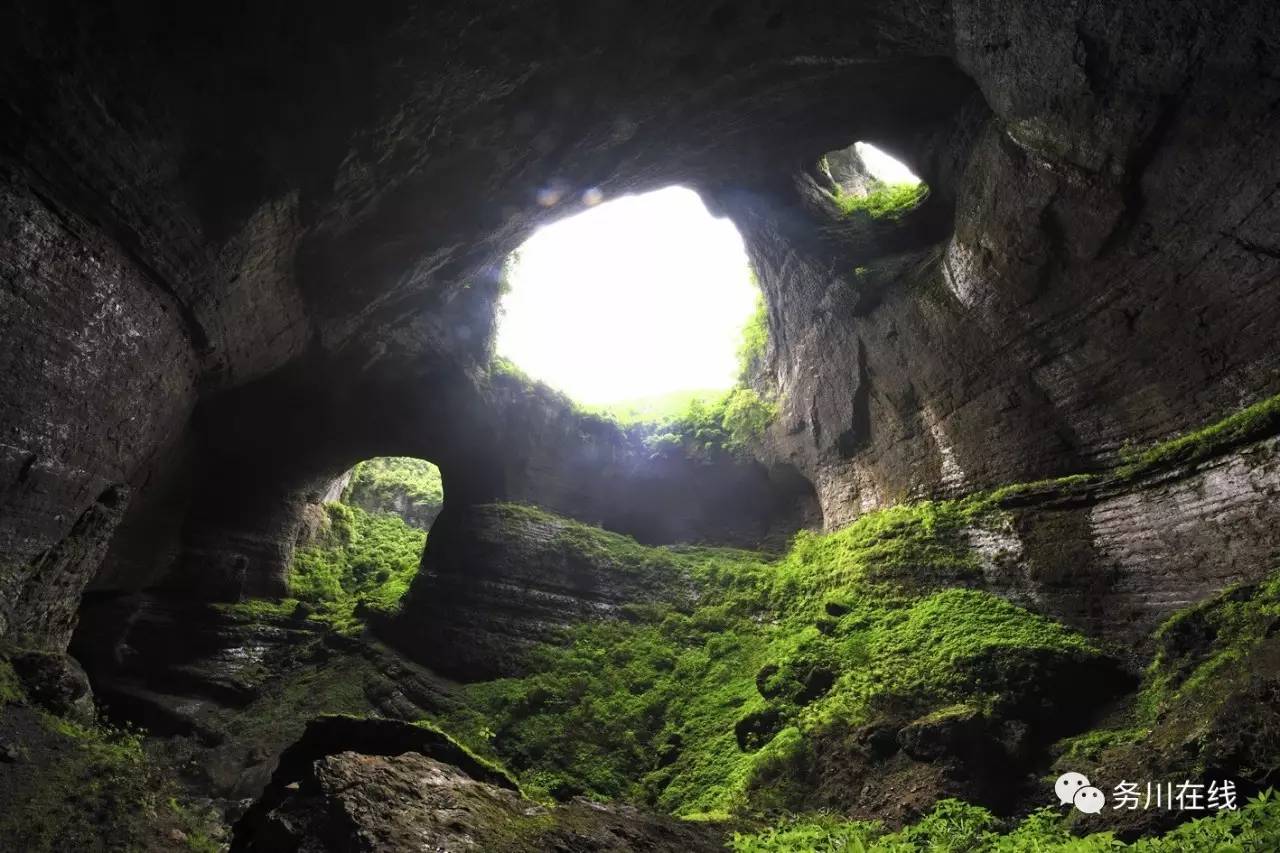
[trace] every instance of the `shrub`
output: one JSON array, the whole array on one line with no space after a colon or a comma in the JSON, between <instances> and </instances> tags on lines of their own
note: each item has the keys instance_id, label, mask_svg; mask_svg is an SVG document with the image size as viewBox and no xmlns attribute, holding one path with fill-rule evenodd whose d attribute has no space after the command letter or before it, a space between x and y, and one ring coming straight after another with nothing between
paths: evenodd
<instances>
[{"instance_id":1,"label":"shrub","mask_svg":"<svg viewBox=\"0 0 1280 853\"><path fill-rule=\"evenodd\" d=\"M837 187L835 201L845 217L854 216L872 220L898 220L917 207L929 194L928 186L923 183L906 183L887 185L877 181L872 191L865 196L858 196L847 193Z\"/></svg>"}]
</instances>

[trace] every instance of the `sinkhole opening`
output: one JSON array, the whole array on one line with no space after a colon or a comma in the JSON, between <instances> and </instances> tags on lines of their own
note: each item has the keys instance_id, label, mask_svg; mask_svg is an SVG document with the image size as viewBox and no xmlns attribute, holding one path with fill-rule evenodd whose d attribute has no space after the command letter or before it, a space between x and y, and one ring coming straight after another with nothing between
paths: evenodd
<instances>
[{"instance_id":1,"label":"sinkhole opening","mask_svg":"<svg viewBox=\"0 0 1280 853\"><path fill-rule=\"evenodd\" d=\"M827 153L820 161L819 168L829 177L834 188L832 196L842 215L861 219L894 221L901 218L919 206L929 194L929 187L907 165L869 143L858 141L848 147Z\"/></svg>"},{"instance_id":2,"label":"sinkhole opening","mask_svg":"<svg viewBox=\"0 0 1280 853\"><path fill-rule=\"evenodd\" d=\"M576 402L618 414L657 415L680 407L691 399L714 396L735 386L743 371L744 334L763 323L762 300L738 232L727 218L712 217L695 191L676 186L598 203L590 209L539 229L508 259L505 292L499 306L497 353L530 376L560 390Z\"/></svg>"}]
</instances>

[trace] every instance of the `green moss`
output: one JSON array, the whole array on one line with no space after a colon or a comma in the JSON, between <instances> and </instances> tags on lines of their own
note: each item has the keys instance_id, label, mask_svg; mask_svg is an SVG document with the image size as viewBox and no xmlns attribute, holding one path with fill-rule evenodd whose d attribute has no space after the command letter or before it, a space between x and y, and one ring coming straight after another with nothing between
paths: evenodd
<instances>
[{"instance_id":1,"label":"green moss","mask_svg":"<svg viewBox=\"0 0 1280 853\"><path fill-rule=\"evenodd\" d=\"M87 726L41 712L38 719L47 732L28 748L42 750L40 770L0 814L0 834L7 849L29 851L174 849L168 833L177 828L186 840L181 847L190 850L220 850L222 830L212 813L191 807L173 809L179 802L176 782L150 761L142 749L142 733L103 725Z\"/></svg>"},{"instance_id":2,"label":"green moss","mask_svg":"<svg viewBox=\"0 0 1280 853\"><path fill-rule=\"evenodd\" d=\"M1175 705L1216 706L1229 694L1228 687L1234 678L1247 677L1248 667L1241 666L1280 618L1280 570L1259 584L1231 588L1211 599L1176 613L1157 630L1156 637L1158 651L1148 670L1139 706L1145 718L1152 719Z\"/></svg>"},{"instance_id":3,"label":"green moss","mask_svg":"<svg viewBox=\"0 0 1280 853\"><path fill-rule=\"evenodd\" d=\"M0 706L11 703L25 702L26 696L21 682L7 659L0 658Z\"/></svg>"},{"instance_id":4,"label":"green moss","mask_svg":"<svg viewBox=\"0 0 1280 853\"><path fill-rule=\"evenodd\" d=\"M942 580L974 566L955 533L963 518L956 504L925 503L870 515L836 534L802 534L784 558L770 561L746 552L704 548L646 548L626 538L566 521L561 545L618 571L647 573L663 587L696 590L696 596L633 608L629 620L593 621L570 628L563 643L538 646L528 660L529 676L465 686L466 707L441 721L479 752L500 757L531 789L559 797L577 794L642 801L683 816L724 814L804 802L804 768L814 736L832 726L849 726L872 719L888 696L924 714L961 702L980 709L999 703L1005 670L1044 656L1098 655L1098 651L1078 634L981 591L950 589L934 591L916 578ZM505 507L510 519L541 512L527 507Z\"/></svg>"},{"instance_id":5,"label":"green moss","mask_svg":"<svg viewBox=\"0 0 1280 853\"><path fill-rule=\"evenodd\" d=\"M1202 461L1241 445L1280 432L1280 395L1263 400L1200 429L1144 448L1126 451L1123 464L1109 470L1089 473L1081 473L1033 482L1012 484L966 498L963 504L971 517L1001 507L1016 506L1057 497L1082 494L1102 487L1113 488L1122 487L1157 471Z\"/></svg>"},{"instance_id":6,"label":"green moss","mask_svg":"<svg viewBox=\"0 0 1280 853\"><path fill-rule=\"evenodd\" d=\"M837 205L844 216L857 216L873 220L897 220L918 206L927 196L929 191L927 185L919 183L884 184L877 181L871 191L865 197L849 194L838 187L834 197Z\"/></svg>"},{"instance_id":7,"label":"green moss","mask_svg":"<svg viewBox=\"0 0 1280 853\"><path fill-rule=\"evenodd\" d=\"M1062 760L1076 766L1083 766L1083 762L1097 762L1102 753L1111 748L1140 742L1151 734L1151 728L1137 726L1131 727L1095 730L1060 741L1055 748Z\"/></svg>"},{"instance_id":8,"label":"green moss","mask_svg":"<svg viewBox=\"0 0 1280 853\"><path fill-rule=\"evenodd\" d=\"M1280 394L1254 404L1228 417L1197 430L1128 455L1129 459L1117 470L1117 475L1125 479L1137 477L1156 468L1195 463L1233 446L1280 432Z\"/></svg>"},{"instance_id":9,"label":"green moss","mask_svg":"<svg viewBox=\"0 0 1280 853\"><path fill-rule=\"evenodd\" d=\"M1182 825L1161 836L1125 844L1106 831L1080 837L1073 834L1067 819L1052 808L1040 809L1011 826L980 807L954 800L940 801L931 812L916 823L892 834L877 822L843 820L835 816L820 814L788 819L760 832L736 833L729 847L736 853L829 853L836 851L859 851L863 853L917 853L924 850L940 853L971 851L978 853L1088 853L1123 849L1148 853L1186 853L1190 851L1273 850L1280 844L1280 798L1268 791L1236 811L1223 811Z\"/></svg>"}]
</instances>

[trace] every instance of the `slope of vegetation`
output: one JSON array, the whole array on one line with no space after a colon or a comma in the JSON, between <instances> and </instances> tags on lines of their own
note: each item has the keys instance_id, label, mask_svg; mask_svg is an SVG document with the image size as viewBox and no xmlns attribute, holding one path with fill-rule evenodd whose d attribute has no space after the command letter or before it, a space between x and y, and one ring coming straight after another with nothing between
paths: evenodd
<instances>
[{"instance_id":1,"label":"slope of vegetation","mask_svg":"<svg viewBox=\"0 0 1280 853\"><path fill-rule=\"evenodd\" d=\"M637 800L683 816L735 813L773 804L790 785L803 798L802 770L816 736L875 720L889 703L909 720L961 703L979 714L1001 714L1020 690L1015 673L1104 659L1103 652L1078 634L981 591L941 588L944 580L973 569L961 542L950 535L965 513L959 504L918 504L869 516L832 535L803 534L784 558L769 563L750 553L717 549L645 548L616 535L578 525L582 553L622 548L644 555L640 560L611 559L612 563L693 578L702 595L698 603L635 607L627 620L595 621L573 627L562 644L544 644L528 660L529 676L467 686L469 708L442 722L479 749L488 749L521 774L528 788L563 797L575 794Z\"/></svg>"}]
</instances>

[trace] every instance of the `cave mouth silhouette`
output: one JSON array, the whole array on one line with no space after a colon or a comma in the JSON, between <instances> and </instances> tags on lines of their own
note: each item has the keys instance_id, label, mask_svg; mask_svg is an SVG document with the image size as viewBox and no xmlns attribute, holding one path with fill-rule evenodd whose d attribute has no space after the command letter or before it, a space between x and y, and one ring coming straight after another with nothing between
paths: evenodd
<instances>
[{"instance_id":1,"label":"cave mouth silhouette","mask_svg":"<svg viewBox=\"0 0 1280 853\"><path fill-rule=\"evenodd\" d=\"M740 234L728 218L713 218L695 191L675 186L604 202L598 192L589 199L590 209L539 229L510 257L505 274L507 290L499 306L497 353L531 376L560 390L579 403L602 406L675 394L726 391L738 376L737 354L743 327L756 309L758 293Z\"/></svg>"}]
</instances>

